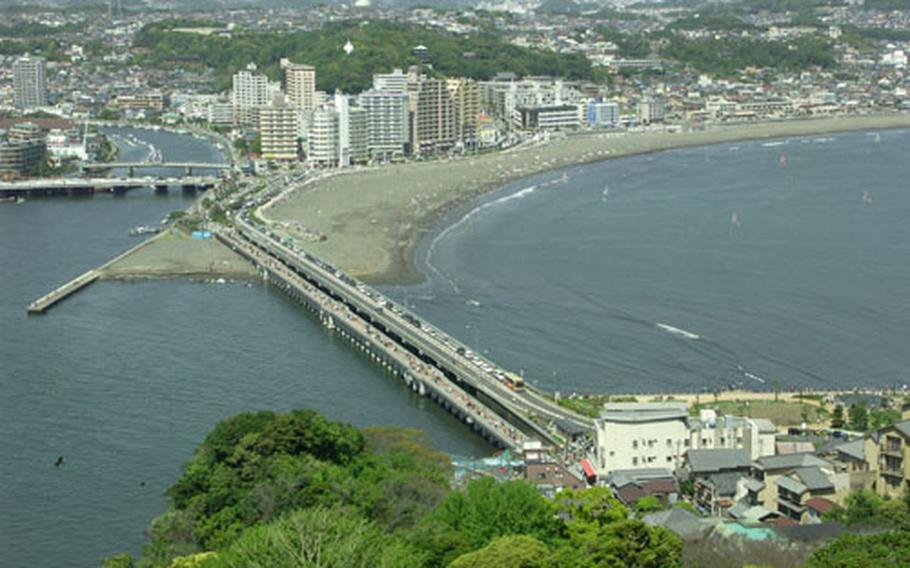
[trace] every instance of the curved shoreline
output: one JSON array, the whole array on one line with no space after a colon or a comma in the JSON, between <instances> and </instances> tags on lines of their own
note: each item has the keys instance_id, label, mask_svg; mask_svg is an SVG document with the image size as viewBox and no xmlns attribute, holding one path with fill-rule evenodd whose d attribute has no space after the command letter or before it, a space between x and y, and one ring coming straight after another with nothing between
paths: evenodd
<instances>
[{"instance_id":1,"label":"curved shoreline","mask_svg":"<svg viewBox=\"0 0 910 568\"><path fill-rule=\"evenodd\" d=\"M486 155L365 169L328 176L284 194L267 206L269 217L279 222L296 223L328 236L327 241L305 243L308 249L364 281L376 284L405 285L423 283L427 277L419 265L427 236L436 235L447 228L441 224L454 211L518 180L583 164L668 150L755 140L786 138L858 130L878 130L910 127L910 114L890 114L801 120L714 127L706 130L675 133L584 133L537 145Z\"/></svg>"}]
</instances>

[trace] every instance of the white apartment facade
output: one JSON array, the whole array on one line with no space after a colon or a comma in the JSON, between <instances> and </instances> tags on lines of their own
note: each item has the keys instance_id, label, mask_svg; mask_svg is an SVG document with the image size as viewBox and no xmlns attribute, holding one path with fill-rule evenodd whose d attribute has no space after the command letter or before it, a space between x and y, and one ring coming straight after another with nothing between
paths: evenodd
<instances>
[{"instance_id":1,"label":"white apartment facade","mask_svg":"<svg viewBox=\"0 0 910 568\"><path fill-rule=\"evenodd\" d=\"M284 73L286 99L291 106L308 112L314 110L317 105L316 82L316 74L315 67L304 64L293 63L284 57L280 62L280 66Z\"/></svg>"},{"instance_id":2,"label":"white apartment facade","mask_svg":"<svg viewBox=\"0 0 910 568\"><path fill-rule=\"evenodd\" d=\"M383 74L375 74L373 77L373 90L391 93L406 93L408 89L409 75L405 73L400 69L396 68L391 73Z\"/></svg>"},{"instance_id":3,"label":"white apartment facade","mask_svg":"<svg viewBox=\"0 0 910 568\"><path fill-rule=\"evenodd\" d=\"M370 156L376 160L386 160L407 155L410 139L409 114L409 95L405 92L399 92L372 90L360 94L358 99L360 106L366 113L366 127L368 140L367 145Z\"/></svg>"},{"instance_id":4,"label":"white apartment facade","mask_svg":"<svg viewBox=\"0 0 910 568\"><path fill-rule=\"evenodd\" d=\"M613 470L661 467L674 470L682 466L685 454L690 449L730 448L748 450L752 460L774 454L775 427L770 422L736 417L717 417L711 412L703 412L700 418L690 417L688 405L684 403L665 402L661 403L606 403L596 423L596 462L602 473L608 473Z\"/></svg>"},{"instance_id":5,"label":"white apartment facade","mask_svg":"<svg viewBox=\"0 0 910 568\"><path fill-rule=\"evenodd\" d=\"M268 105L271 101L269 83L266 76L258 72L257 67L254 63L250 63L246 68L234 74L232 87L231 100L235 122L243 124L249 124L253 122L254 110L259 107Z\"/></svg>"}]
</instances>

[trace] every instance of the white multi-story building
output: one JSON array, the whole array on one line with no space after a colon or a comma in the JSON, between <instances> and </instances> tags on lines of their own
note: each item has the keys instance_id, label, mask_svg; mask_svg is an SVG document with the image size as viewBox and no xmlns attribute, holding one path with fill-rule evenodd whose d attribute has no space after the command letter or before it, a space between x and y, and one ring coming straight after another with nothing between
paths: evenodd
<instances>
[{"instance_id":1,"label":"white multi-story building","mask_svg":"<svg viewBox=\"0 0 910 568\"><path fill-rule=\"evenodd\" d=\"M324 105L315 109L310 116L307 138L307 160L311 165L323 167L333 167L337 164L338 152L338 122L334 106Z\"/></svg>"},{"instance_id":2,"label":"white multi-story building","mask_svg":"<svg viewBox=\"0 0 910 568\"><path fill-rule=\"evenodd\" d=\"M687 422L688 416L688 406L683 403L609 403L604 406L600 418L595 421L597 440L597 464L603 474L618 469L653 468L660 467L672 470L679 465L688 445L689 435Z\"/></svg>"},{"instance_id":3,"label":"white multi-story building","mask_svg":"<svg viewBox=\"0 0 910 568\"><path fill-rule=\"evenodd\" d=\"M206 120L212 125L225 126L233 124L234 117L233 104L226 102L213 102L206 108Z\"/></svg>"},{"instance_id":4,"label":"white multi-story building","mask_svg":"<svg viewBox=\"0 0 910 568\"><path fill-rule=\"evenodd\" d=\"M405 92L393 92L373 90L359 94L359 105L366 111L366 127L368 139L368 150L373 159L382 160L387 160L397 156L402 156L407 153L410 140L409 117L409 95Z\"/></svg>"},{"instance_id":5,"label":"white multi-story building","mask_svg":"<svg viewBox=\"0 0 910 568\"><path fill-rule=\"evenodd\" d=\"M46 136L46 145L48 155L53 159L63 160L68 159L86 160L89 158L84 136L78 129L63 130L59 129L51 129Z\"/></svg>"},{"instance_id":6,"label":"white multi-story building","mask_svg":"<svg viewBox=\"0 0 910 568\"><path fill-rule=\"evenodd\" d=\"M522 80L511 80L507 81L497 80L479 83L480 91L480 102L483 109L492 116L505 120L511 120L516 109L581 104L585 102L585 97L578 89L571 85L567 85L561 80L555 80L548 78L527 78Z\"/></svg>"},{"instance_id":7,"label":"white multi-story building","mask_svg":"<svg viewBox=\"0 0 910 568\"><path fill-rule=\"evenodd\" d=\"M666 102L664 98L659 95L654 97L645 97L638 103L639 119L642 124L651 124L655 122L662 122L666 115Z\"/></svg>"},{"instance_id":8,"label":"white multi-story building","mask_svg":"<svg viewBox=\"0 0 910 568\"><path fill-rule=\"evenodd\" d=\"M690 417L687 403L606 403L596 422L596 461L603 474L618 469L628 469L660 467L674 470L681 466L686 452L690 449L728 448L748 450L752 460L774 454L775 427L769 421L748 419L739 417L718 417L711 411L703 412L699 418Z\"/></svg>"},{"instance_id":9,"label":"white multi-story building","mask_svg":"<svg viewBox=\"0 0 910 568\"><path fill-rule=\"evenodd\" d=\"M19 57L13 64L14 103L16 107L21 109L47 106L46 62L42 57L28 56Z\"/></svg>"},{"instance_id":10,"label":"white multi-story building","mask_svg":"<svg viewBox=\"0 0 910 568\"><path fill-rule=\"evenodd\" d=\"M315 67L309 65L293 63L284 57L279 63L284 73L285 90L288 103L296 108L308 111L313 111L317 107L316 84L316 76Z\"/></svg>"},{"instance_id":11,"label":"white multi-story building","mask_svg":"<svg viewBox=\"0 0 910 568\"><path fill-rule=\"evenodd\" d=\"M268 79L265 75L259 73L255 64L251 62L246 68L234 74L231 98L235 122L245 124L253 123L254 109L268 105L271 101L270 91Z\"/></svg>"},{"instance_id":12,"label":"white multi-story building","mask_svg":"<svg viewBox=\"0 0 910 568\"><path fill-rule=\"evenodd\" d=\"M609 101L591 101L588 106L588 125L595 127L609 127L617 125L620 120L620 108L618 103Z\"/></svg>"},{"instance_id":13,"label":"white multi-story building","mask_svg":"<svg viewBox=\"0 0 910 568\"><path fill-rule=\"evenodd\" d=\"M522 130L539 131L548 131L574 129L581 127L584 107L576 104L536 107L523 107L517 108L513 111L512 120L513 126Z\"/></svg>"},{"instance_id":14,"label":"white multi-story building","mask_svg":"<svg viewBox=\"0 0 910 568\"><path fill-rule=\"evenodd\" d=\"M408 89L408 83L409 79L408 74L404 73L401 69L395 68L392 73L382 74L377 74L373 76L373 90L391 93L406 93Z\"/></svg>"}]
</instances>

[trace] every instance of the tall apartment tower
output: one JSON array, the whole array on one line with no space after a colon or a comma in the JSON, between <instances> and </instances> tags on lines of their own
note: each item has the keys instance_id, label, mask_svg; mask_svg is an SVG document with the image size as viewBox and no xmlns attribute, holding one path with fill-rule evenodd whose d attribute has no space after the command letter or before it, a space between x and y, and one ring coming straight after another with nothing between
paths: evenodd
<instances>
[{"instance_id":1,"label":"tall apartment tower","mask_svg":"<svg viewBox=\"0 0 910 568\"><path fill-rule=\"evenodd\" d=\"M411 111L412 123L411 127L412 153L417 154L432 153L449 149L455 144L455 108L445 80L433 79L421 76L408 85L411 96Z\"/></svg>"},{"instance_id":2,"label":"tall apartment tower","mask_svg":"<svg viewBox=\"0 0 910 568\"><path fill-rule=\"evenodd\" d=\"M20 109L47 106L46 64L43 58L31 56L25 56L17 59L13 65L14 98L15 106Z\"/></svg>"},{"instance_id":3,"label":"tall apartment tower","mask_svg":"<svg viewBox=\"0 0 910 568\"><path fill-rule=\"evenodd\" d=\"M480 114L480 95L478 85L473 79L459 78L449 78L446 83L453 104L454 114L454 133L456 141L472 147L476 142L478 121Z\"/></svg>"},{"instance_id":4,"label":"tall apartment tower","mask_svg":"<svg viewBox=\"0 0 910 568\"><path fill-rule=\"evenodd\" d=\"M337 164L338 150L338 119L333 105L324 105L314 109L309 123L307 141L307 160L311 165L325 167L332 167Z\"/></svg>"},{"instance_id":5,"label":"tall apartment tower","mask_svg":"<svg viewBox=\"0 0 910 568\"><path fill-rule=\"evenodd\" d=\"M373 90L391 93L403 93L407 92L409 79L408 74L404 73L400 68L395 68L392 73L382 74L375 74L373 77Z\"/></svg>"},{"instance_id":6,"label":"tall apartment tower","mask_svg":"<svg viewBox=\"0 0 910 568\"><path fill-rule=\"evenodd\" d=\"M300 110L287 106L269 106L258 109L258 118L262 149L262 157L267 159L282 160L296 160L298 156L298 142L300 126Z\"/></svg>"},{"instance_id":7,"label":"tall apartment tower","mask_svg":"<svg viewBox=\"0 0 910 568\"><path fill-rule=\"evenodd\" d=\"M386 161L396 157L401 157L407 154L410 141L409 102L409 95L405 92L392 92L372 90L360 94L359 99L360 107L364 109L366 116L367 145L369 153L374 160Z\"/></svg>"},{"instance_id":8,"label":"tall apartment tower","mask_svg":"<svg viewBox=\"0 0 910 568\"><path fill-rule=\"evenodd\" d=\"M234 115L234 122L242 124L252 124L255 114L254 109L268 105L271 101L268 79L265 75L258 72L257 67L254 63L250 63L244 70L239 71L233 75L233 86L231 99Z\"/></svg>"},{"instance_id":9,"label":"tall apartment tower","mask_svg":"<svg viewBox=\"0 0 910 568\"><path fill-rule=\"evenodd\" d=\"M279 63L284 74L284 84L287 100L290 105L296 108L307 111L313 111L316 106L315 67L309 65L293 63L284 57Z\"/></svg>"}]
</instances>

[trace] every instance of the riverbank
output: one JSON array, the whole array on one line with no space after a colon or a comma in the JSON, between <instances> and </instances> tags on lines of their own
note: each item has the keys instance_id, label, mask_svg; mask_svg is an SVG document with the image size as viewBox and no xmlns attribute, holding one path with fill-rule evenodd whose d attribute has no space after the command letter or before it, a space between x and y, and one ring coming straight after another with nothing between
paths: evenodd
<instances>
[{"instance_id":1,"label":"riverbank","mask_svg":"<svg viewBox=\"0 0 910 568\"><path fill-rule=\"evenodd\" d=\"M889 115L857 116L712 127L705 130L674 133L658 132L608 132L579 134L509 151L454 159L412 163L349 171L325 176L313 182L285 193L263 209L262 214L270 220L288 224L285 230L314 253L364 281L382 284L415 284L425 279L414 263L423 236L447 213L468 201L517 179L574 165L665 150L757 139L782 138L857 130L869 130L910 127L910 114ZM323 241L308 240L308 233L327 236Z\"/></svg>"},{"instance_id":2,"label":"riverbank","mask_svg":"<svg viewBox=\"0 0 910 568\"><path fill-rule=\"evenodd\" d=\"M101 279L125 280L147 278L180 277L196 277L251 278L255 276L255 271L250 263L214 239L197 240L186 234L168 231L148 240L145 245L135 248L101 268Z\"/></svg>"}]
</instances>

